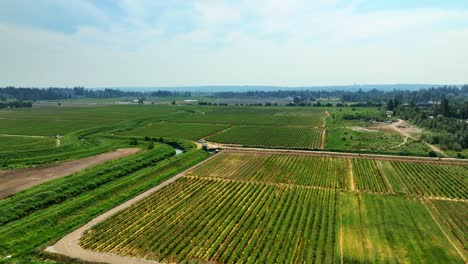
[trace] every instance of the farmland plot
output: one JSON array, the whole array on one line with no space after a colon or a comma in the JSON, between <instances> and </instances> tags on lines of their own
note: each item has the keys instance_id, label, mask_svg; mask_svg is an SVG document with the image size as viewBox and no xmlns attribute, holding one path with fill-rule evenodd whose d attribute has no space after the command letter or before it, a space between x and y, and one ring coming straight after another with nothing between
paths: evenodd
<instances>
[{"instance_id":1,"label":"farmland plot","mask_svg":"<svg viewBox=\"0 0 468 264\"><path fill-rule=\"evenodd\" d=\"M463 263L463 261L452 246L451 246L422 203L416 199L407 199L403 197L361 194L341 193L341 207L343 227L342 241L343 247L343 263L410 263L414 262L423 263Z\"/></svg>"},{"instance_id":2,"label":"farmland plot","mask_svg":"<svg viewBox=\"0 0 468 264\"><path fill-rule=\"evenodd\" d=\"M410 162L391 161L383 164L388 178L395 190L406 194L433 197L442 197L468 199L468 165L451 165L433 164Z\"/></svg>"},{"instance_id":3,"label":"farmland plot","mask_svg":"<svg viewBox=\"0 0 468 264\"><path fill-rule=\"evenodd\" d=\"M263 126L235 126L235 127L210 137L207 138L210 141L229 144L239 144L244 146L257 147L285 148L304 149L315 149L320 148L322 138L323 128L299 127L285 127Z\"/></svg>"},{"instance_id":4,"label":"farmland plot","mask_svg":"<svg viewBox=\"0 0 468 264\"><path fill-rule=\"evenodd\" d=\"M292 184L297 185L348 189L347 186L348 165L347 160L343 159L305 155L269 154L225 153L206 163L194 170L188 173L189 176L206 177L218 177L237 180L284 184Z\"/></svg>"},{"instance_id":5,"label":"farmland plot","mask_svg":"<svg viewBox=\"0 0 468 264\"><path fill-rule=\"evenodd\" d=\"M426 201L434 209L440 210L440 215L448 215L437 220L421 200L429 198L412 197L401 192L393 193L389 180L383 179L392 167L391 162L298 154L282 154L263 152L243 153L226 151L186 173L182 178L87 230L81 237L80 246L90 250L165 262L282 263L406 263L414 262L431 263L464 263L459 249L451 243L446 233L450 232L461 244L465 244L466 224L464 220L465 203L450 204L433 200ZM426 170L433 166L454 166L455 170L463 170L462 165L416 164ZM350 190L351 167L356 175L357 191ZM444 232L440 223L449 231Z\"/></svg>"},{"instance_id":6,"label":"farmland plot","mask_svg":"<svg viewBox=\"0 0 468 264\"><path fill-rule=\"evenodd\" d=\"M255 107L238 107L227 106L223 107L204 107L194 108L192 112L188 114L175 117L167 120L173 122L184 122L189 123L193 122L202 123L241 125L267 125L274 126L278 125L287 126L320 126L324 115L324 111L310 108L277 108Z\"/></svg>"},{"instance_id":7,"label":"farmland plot","mask_svg":"<svg viewBox=\"0 0 468 264\"><path fill-rule=\"evenodd\" d=\"M334 247L335 232L336 192L332 190L322 190L306 188L301 186L279 186L257 183L226 181L198 178L184 178L169 186L136 205L125 210L89 230L81 239L81 245L87 249L168 262L179 261L257 262L262 263L307 262L330 263L336 257Z\"/></svg>"},{"instance_id":8,"label":"farmland plot","mask_svg":"<svg viewBox=\"0 0 468 264\"><path fill-rule=\"evenodd\" d=\"M123 135L142 136L157 137L180 138L187 139L196 140L214 133L221 130L225 129L230 127L228 125L210 124L202 124L180 123L154 122L150 122L144 126L123 132L119 133Z\"/></svg>"}]
</instances>

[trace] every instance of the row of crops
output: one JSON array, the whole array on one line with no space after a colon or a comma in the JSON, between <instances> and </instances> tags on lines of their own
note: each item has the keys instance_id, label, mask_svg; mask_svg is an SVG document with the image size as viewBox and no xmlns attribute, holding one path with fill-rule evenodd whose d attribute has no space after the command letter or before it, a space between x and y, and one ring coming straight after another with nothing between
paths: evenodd
<instances>
[{"instance_id":1,"label":"row of crops","mask_svg":"<svg viewBox=\"0 0 468 264\"><path fill-rule=\"evenodd\" d=\"M305 155L265 154L256 154L252 155L239 153L226 153L215 158L212 162L206 163L187 174L191 176L210 177L219 177L245 181L251 181L284 184L291 184L307 186L312 186L347 189L349 178L348 165L347 160L343 159Z\"/></svg>"},{"instance_id":2,"label":"row of crops","mask_svg":"<svg viewBox=\"0 0 468 264\"><path fill-rule=\"evenodd\" d=\"M392 162L378 160L335 158L306 155L226 152L217 156L188 172L185 177L166 187L147 198L89 229L81 238L80 243L84 248L96 251L166 262L277 263L381 263L421 262L426 263L463 263L462 259L419 198L400 194L382 195L393 192L390 183L394 178L387 179ZM439 216L442 228L460 242L460 249L466 244L466 202L430 200L429 204ZM348 192L350 167L354 172L358 192ZM419 166L438 166L418 162ZM452 165L458 169L461 165Z\"/></svg>"},{"instance_id":3,"label":"row of crops","mask_svg":"<svg viewBox=\"0 0 468 264\"><path fill-rule=\"evenodd\" d=\"M427 202L431 205L436 216L439 217L441 222L445 223L448 227L449 232L454 235L455 239L460 242L460 243L466 252L468 249L468 221L467 223L468 215L468 203L464 202L458 202L442 200L432 200Z\"/></svg>"},{"instance_id":4,"label":"row of crops","mask_svg":"<svg viewBox=\"0 0 468 264\"><path fill-rule=\"evenodd\" d=\"M278 186L258 182L220 181L198 178L183 178L146 199L88 230L81 239L81 245L88 249L167 262L200 261L263 263L296 263L301 262L332 263L337 257L335 250L335 229L337 192L330 189L322 190L296 186Z\"/></svg>"},{"instance_id":5,"label":"row of crops","mask_svg":"<svg viewBox=\"0 0 468 264\"><path fill-rule=\"evenodd\" d=\"M433 164L410 162L405 162L391 161L386 164L386 174L395 191L407 194L413 195L435 197L442 197L468 199L468 165L449 165Z\"/></svg>"},{"instance_id":6,"label":"row of crops","mask_svg":"<svg viewBox=\"0 0 468 264\"><path fill-rule=\"evenodd\" d=\"M344 190L350 190L350 169L352 169L354 182L357 190L363 192L390 193L398 193L408 195L434 197L441 197L465 199L468 197L468 165L451 165L411 162L378 160L359 158L352 159L349 165L349 159L320 156L258 153L252 154L231 152L216 157L212 162L206 163L192 171L188 175L203 177L218 177L239 180L250 180L274 183L292 184L321 187L338 188Z\"/></svg>"},{"instance_id":7,"label":"row of crops","mask_svg":"<svg viewBox=\"0 0 468 264\"><path fill-rule=\"evenodd\" d=\"M389 187L385 180L385 176L383 171L380 166L381 166L381 161L372 160L366 159L353 159L352 162L353 176L356 184L357 189L362 191L383 192L389 192Z\"/></svg>"},{"instance_id":8,"label":"row of crops","mask_svg":"<svg viewBox=\"0 0 468 264\"><path fill-rule=\"evenodd\" d=\"M240 144L244 146L257 147L286 148L301 149L317 149L321 147L323 128L303 127L286 127L264 126L236 126L221 133L206 138L210 141L228 144Z\"/></svg>"}]
</instances>

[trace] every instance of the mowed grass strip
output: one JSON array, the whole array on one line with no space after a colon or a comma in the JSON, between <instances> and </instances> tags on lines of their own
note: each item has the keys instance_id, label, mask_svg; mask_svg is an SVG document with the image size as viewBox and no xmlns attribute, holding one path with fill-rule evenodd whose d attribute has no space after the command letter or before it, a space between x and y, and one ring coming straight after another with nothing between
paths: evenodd
<instances>
[{"instance_id":1,"label":"mowed grass strip","mask_svg":"<svg viewBox=\"0 0 468 264\"><path fill-rule=\"evenodd\" d=\"M342 239L343 247L343 257L344 263L463 263L462 259L444 235L419 199L408 199L404 197L348 193L341 193L341 206L343 233L337 235L337 239Z\"/></svg>"},{"instance_id":2,"label":"mowed grass strip","mask_svg":"<svg viewBox=\"0 0 468 264\"><path fill-rule=\"evenodd\" d=\"M334 247L335 233L336 193L331 190L320 190L301 187L292 187L268 185L260 183L214 181L206 179L184 178L166 188L96 226L84 234L81 240L81 246L92 250L168 262L199 261L268 263L305 262L329 263L336 257Z\"/></svg>"},{"instance_id":3,"label":"mowed grass strip","mask_svg":"<svg viewBox=\"0 0 468 264\"><path fill-rule=\"evenodd\" d=\"M205 124L183 123L152 122L154 123L149 123L134 129L125 131L118 134L125 135L140 136L159 137L180 138L185 139L196 140L230 127L229 125L213 124Z\"/></svg>"},{"instance_id":4,"label":"mowed grass strip","mask_svg":"<svg viewBox=\"0 0 468 264\"><path fill-rule=\"evenodd\" d=\"M302 127L286 127L264 126L237 126L218 134L208 137L207 140L215 142L230 144L238 144L246 146L259 147L286 148L303 149L315 149L320 148L322 135L322 128Z\"/></svg>"}]
</instances>

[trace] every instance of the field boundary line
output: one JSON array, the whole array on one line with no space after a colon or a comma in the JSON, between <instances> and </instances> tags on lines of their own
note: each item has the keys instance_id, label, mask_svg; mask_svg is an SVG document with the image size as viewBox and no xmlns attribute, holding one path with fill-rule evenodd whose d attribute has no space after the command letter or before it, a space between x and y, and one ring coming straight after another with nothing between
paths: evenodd
<instances>
[{"instance_id":1,"label":"field boundary line","mask_svg":"<svg viewBox=\"0 0 468 264\"><path fill-rule=\"evenodd\" d=\"M355 191L355 187L353 171L352 159L348 159L349 172L350 182L350 189L353 193Z\"/></svg>"},{"instance_id":2,"label":"field boundary line","mask_svg":"<svg viewBox=\"0 0 468 264\"><path fill-rule=\"evenodd\" d=\"M448 235L443 229L440 223L439 222L428 207L426 203L422 198L420 201L422 201L421 202L429 213L431 217L435 222L439 228L440 230L444 235L457 252L463 260L466 264L467 262L467 261L464 255L458 248L451 239Z\"/></svg>"},{"instance_id":3,"label":"field boundary line","mask_svg":"<svg viewBox=\"0 0 468 264\"><path fill-rule=\"evenodd\" d=\"M323 149L325 148L326 132L326 118L330 116L328 112L329 111L325 111L325 116L323 117L322 132L322 137L321 144L320 148Z\"/></svg>"},{"instance_id":4,"label":"field boundary line","mask_svg":"<svg viewBox=\"0 0 468 264\"><path fill-rule=\"evenodd\" d=\"M340 258L341 264L344 264L344 257L343 240L343 225L342 210L343 212L341 192L340 193L340 228Z\"/></svg>"},{"instance_id":5,"label":"field boundary line","mask_svg":"<svg viewBox=\"0 0 468 264\"><path fill-rule=\"evenodd\" d=\"M390 191L390 193L394 194L395 192L393 187L388 179L384 170L383 169L382 161L377 161L377 163L386 182L389 187Z\"/></svg>"},{"instance_id":6,"label":"field boundary line","mask_svg":"<svg viewBox=\"0 0 468 264\"><path fill-rule=\"evenodd\" d=\"M26 135L10 134L0 134L0 136L9 137L15 137L32 138L53 138L48 136L31 135Z\"/></svg>"},{"instance_id":7,"label":"field boundary line","mask_svg":"<svg viewBox=\"0 0 468 264\"><path fill-rule=\"evenodd\" d=\"M220 134L227 131L228 130L232 129L233 127L234 129L234 125L230 125L229 127L215 132L206 136L205 136L200 139L206 140L206 139L215 135Z\"/></svg>"},{"instance_id":8,"label":"field boundary line","mask_svg":"<svg viewBox=\"0 0 468 264\"><path fill-rule=\"evenodd\" d=\"M178 180L186 175L186 173L198 167L219 155L213 155L208 158L185 170L155 186L150 189L111 209L96 217L77 229L63 237L53 245L46 248L45 251L56 254L64 255L71 258L75 258L90 262L122 263L137 264L160 263L160 262L126 256L122 256L109 253L100 252L84 249L79 245L79 241L84 232L100 222L104 221L110 217L150 196L154 193Z\"/></svg>"}]
</instances>

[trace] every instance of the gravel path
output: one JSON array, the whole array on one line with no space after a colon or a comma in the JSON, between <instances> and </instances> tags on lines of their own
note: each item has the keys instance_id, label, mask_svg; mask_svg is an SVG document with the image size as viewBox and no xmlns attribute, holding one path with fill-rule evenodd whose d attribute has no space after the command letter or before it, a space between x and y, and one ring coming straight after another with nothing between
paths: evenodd
<instances>
[{"instance_id":1,"label":"gravel path","mask_svg":"<svg viewBox=\"0 0 468 264\"><path fill-rule=\"evenodd\" d=\"M84 249L79 245L79 240L85 231L89 229L93 226L126 208L127 208L149 196L168 185L183 177L187 172L197 167L210 160L217 155L213 155L207 159L186 170L167 180L143 193L120 205L95 218L78 229L67 235L51 246L44 249L48 252L64 255L72 258L76 258L87 261L94 262L118 263L139 264L158 263L158 262L130 257L92 251Z\"/></svg>"},{"instance_id":2,"label":"gravel path","mask_svg":"<svg viewBox=\"0 0 468 264\"><path fill-rule=\"evenodd\" d=\"M114 151L76 160L49 165L42 167L37 167L9 170L0 170L0 179L1 183L0 188L0 199L14 194L18 192L45 182L54 179L63 177L83 170L103 163L112 160L128 156L138 152L142 149L136 148L125 148L123 149L118 149Z\"/></svg>"}]
</instances>

